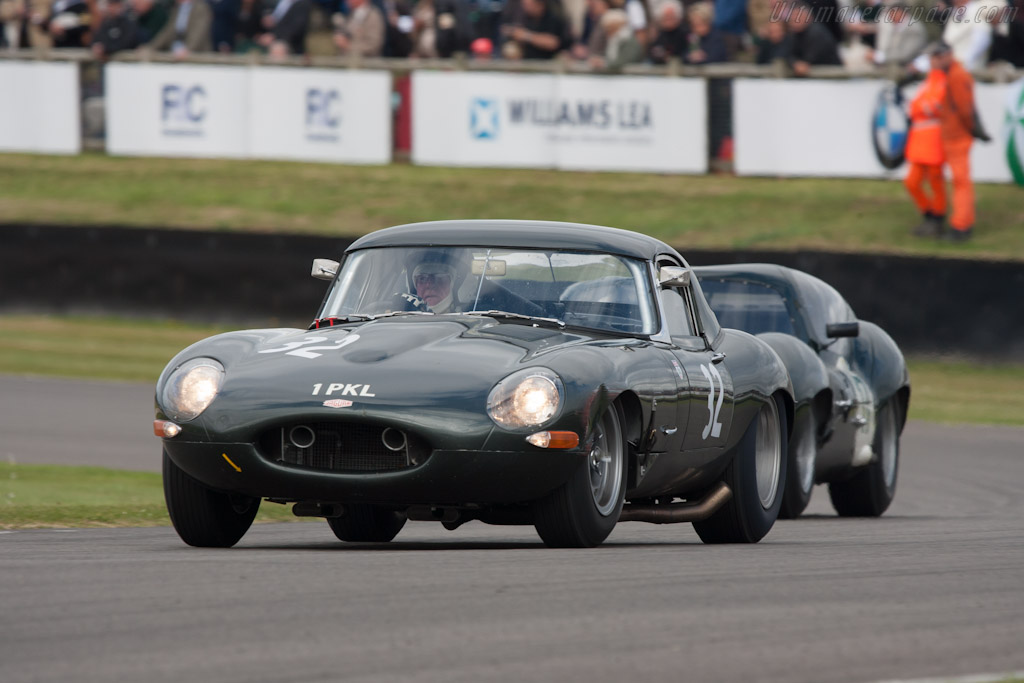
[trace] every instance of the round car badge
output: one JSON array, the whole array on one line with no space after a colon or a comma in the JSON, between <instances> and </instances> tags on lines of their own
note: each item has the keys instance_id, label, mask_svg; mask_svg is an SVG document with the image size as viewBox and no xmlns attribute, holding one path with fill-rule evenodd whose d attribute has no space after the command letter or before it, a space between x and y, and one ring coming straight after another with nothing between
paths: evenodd
<instances>
[{"instance_id":1,"label":"round car badge","mask_svg":"<svg viewBox=\"0 0 1024 683\"><path fill-rule=\"evenodd\" d=\"M872 117L872 138L875 154L882 166L890 170L898 168L904 162L906 141L909 128L908 116L902 105L903 100L896 85L891 84L884 87L878 96Z\"/></svg>"},{"instance_id":2,"label":"round car badge","mask_svg":"<svg viewBox=\"0 0 1024 683\"><path fill-rule=\"evenodd\" d=\"M1005 137L1006 141L1005 152L1006 159L1014 181L1019 185L1024 186L1024 77L1009 86L1007 95L1006 106Z\"/></svg>"}]
</instances>

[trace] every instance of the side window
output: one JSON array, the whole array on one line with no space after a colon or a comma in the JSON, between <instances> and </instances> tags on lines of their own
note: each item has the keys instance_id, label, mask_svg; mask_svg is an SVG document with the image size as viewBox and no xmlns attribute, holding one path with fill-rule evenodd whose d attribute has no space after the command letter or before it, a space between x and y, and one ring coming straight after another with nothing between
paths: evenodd
<instances>
[{"instance_id":1,"label":"side window","mask_svg":"<svg viewBox=\"0 0 1024 683\"><path fill-rule=\"evenodd\" d=\"M689 312L684 299L681 295L679 290L673 289L662 289L660 295L661 301L669 332L672 337L697 336L691 325Z\"/></svg>"},{"instance_id":2,"label":"side window","mask_svg":"<svg viewBox=\"0 0 1024 683\"><path fill-rule=\"evenodd\" d=\"M693 290L694 303L696 308L696 313L701 324L705 335L709 343L713 343L721 331L721 327L715 315L705 297L698 279L695 276L691 281L691 286Z\"/></svg>"}]
</instances>

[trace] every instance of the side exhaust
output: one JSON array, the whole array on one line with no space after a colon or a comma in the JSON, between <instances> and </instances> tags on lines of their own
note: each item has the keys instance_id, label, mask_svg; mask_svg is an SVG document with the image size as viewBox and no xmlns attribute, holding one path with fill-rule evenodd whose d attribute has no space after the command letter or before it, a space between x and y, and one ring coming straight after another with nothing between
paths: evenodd
<instances>
[{"instance_id":1,"label":"side exhaust","mask_svg":"<svg viewBox=\"0 0 1024 683\"><path fill-rule=\"evenodd\" d=\"M721 482L706 496L698 502L662 505L627 505L623 507L619 521L635 521L659 524L668 524L698 521L708 518L733 496L733 492L727 484Z\"/></svg>"}]
</instances>

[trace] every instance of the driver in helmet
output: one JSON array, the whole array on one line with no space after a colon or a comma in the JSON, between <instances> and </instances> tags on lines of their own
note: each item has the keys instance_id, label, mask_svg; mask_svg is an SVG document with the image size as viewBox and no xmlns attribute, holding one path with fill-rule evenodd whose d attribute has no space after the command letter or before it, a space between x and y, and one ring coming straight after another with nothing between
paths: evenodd
<instances>
[{"instance_id":1,"label":"driver in helmet","mask_svg":"<svg viewBox=\"0 0 1024 683\"><path fill-rule=\"evenodd\" d=\"M458 312L463 309L457 298L458 289L465 274L458 251L439 249L430 249L413 253L406 262L410 280L411 294L415 300L410 302L418 308L423 308L438 314Z\"/></svg>"}]
</instances>

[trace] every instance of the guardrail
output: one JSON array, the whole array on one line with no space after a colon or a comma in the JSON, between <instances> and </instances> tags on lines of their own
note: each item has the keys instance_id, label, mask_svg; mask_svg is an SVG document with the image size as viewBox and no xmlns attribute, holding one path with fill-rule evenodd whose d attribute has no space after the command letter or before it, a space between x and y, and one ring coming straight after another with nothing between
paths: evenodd
<instances>
[{"instance_id":1,"label":"guardrail","mask_svg":"<svg viewBox=\"0 0 1024 683\"><path fill-rule=\"evenodd\" d=\"M302 66L326 68L383 70L395 73L406 73L419 70L497 71L515 73L548 73L690 77L714 79L749 78L784 78L793 76L783 59L768 65L734 62L700 65L686 65L673 58L667 65L633 64L617 70L595 69L586 63L562 56L549 60L531 60L517 61L497 59L481 60L468 58L464 53L448 59L370 58L357 55L341 56L290 56L272 59L267 55L256 52L241 54L202 53L193 54L183 59L169 53L140 48L133 51L121 52L104 61L123 62L185 63L189 64ZM0 59L62 61L90 64L101 64L88 49L59 48L0 51ZM851 70L841 66L813 66L807 78L844 80L869 78L894 80L904 72L895 64L867 69ZM973 73L978 82L1008 83L1024 77L1024 69L1016 69L1008 63L997 63Z\"/></svg>"}]
</instances>

